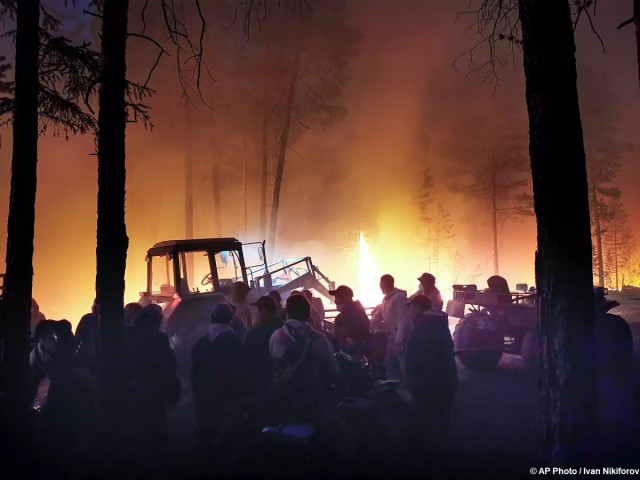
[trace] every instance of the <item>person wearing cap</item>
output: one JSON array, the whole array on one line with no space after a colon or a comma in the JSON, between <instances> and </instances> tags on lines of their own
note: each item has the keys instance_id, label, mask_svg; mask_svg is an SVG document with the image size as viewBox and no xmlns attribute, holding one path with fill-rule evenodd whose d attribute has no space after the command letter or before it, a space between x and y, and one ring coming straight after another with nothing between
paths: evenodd
<instances>
[{"instance_id":1,"label":"person wearing cap","mask_svg":"<svg viewBox=\"0 0 640 480\"><path fill-rule=\"evenodd\" d=\"M191 351L192 363L191 380L197 424L198 445L202 453L208 452L220 428L228 415L228 409L239 402L242 391L242 378L239 372L242 365L241 346L230 325L233 315L230 305L225 303L219 303L214 308L211 315L211 323L207 331L193 346Z\"/></svg>"},{"instance_id":2,"label":"person wearing cap","mask_svg":"<svg viewBox=\"0 0 640 480\"><path fill-rule=\"evenodd\" d=\"M276 290L272 290L267 293L267 295L273 297L276 302L277 308L277 312L278 316L282 319L286 319L286 311L282 303L282 297L280 293Z\"/></svg>"},{"instance_id":3,"label":"person wearing cap","mask_svg":"<svg viewBox=\"0 0 640 480\"><path fill-rule=\"evenodd\" d=\"M379 286L384 296L380 305L376 307L372 313L371 325L373 330L384 330L387 337L387 345L385 357L385 364L388 378L402 381L404 366L404 352L409 336L411 326L407 306L407 292L395 287L395 281L393 276L389 274L381 275Z\"/></svg>"},{"instance_id":4,"label":"person wearing cap","mask_svg":"<svg viewBox=\"0 0 640 480\"><path fill-rule=\"evenodd\" d=\"M362 304L358 301L353 300L354 294L352 289L344 284L333 290L328 291L335 299L336 309L340 312L335 319L335 337L339 348L349 355L358 354L363 354L366 350L370 332L370 324L369 319Z\"/></svg>"},{"instance_id":5,"label":"person wearing cap","mask_svg":"<svg viewBox=\"0 0 640 480\"><path fill-rule=\"evenodd\" d=\"M248 331L243 344L244 369L247 380L247 390L251 397L260 397L266 394L270 381L272 373L269 349L269 342L272 334L284 325L284 321L277 313L277 307L276 300L270 295L261 296L253 305L257 308L258 313L255 325Z\"/></svg>"},{"instance_id":6,"label":"person wearing cap","mask_svg":"<svg viewBox=\"0 0 640 480\"><path fill-rule=\"evenodd\" d=\"M244 325L248 330L253 324L253 317L255 316L250 305L247 297L251 289L244 281L238 281L233 284L231 295L231 303L235 308L235 315Z\"/></svg>"},{"instance_id":7,"label":"person wearing cap","mask_svg":"<svg viewBox=\"0 0 640 480\"><path fill-rule=\"evenodd\" d=\"M443 300L439 289L435 286L436 278L430 273L425 272L421 276L417 278L419 285L418 291L413 294L410 298L411 299L417 295L426 295L431 300L432 308L439 310L443 310Z\"/></svg>"},{"instance_id":8,"label":"person wearing cap","mask_svg":"<svg viewBox=\"0 0 640 480\"><path fill-rule=\"evenodd\" d=\"M453 400L458 384L457 370L454 353L452 337L448 325L448 316L443 312L432 308L431 300L428 296L420 294L413 297L408 303L410 315L413 321L413 330L410 336L406 353L406 375L405 384L411 393L412 399L411 444L418 456L428 453L438 453L450 427Z\"/></svg>"}]
</instances>

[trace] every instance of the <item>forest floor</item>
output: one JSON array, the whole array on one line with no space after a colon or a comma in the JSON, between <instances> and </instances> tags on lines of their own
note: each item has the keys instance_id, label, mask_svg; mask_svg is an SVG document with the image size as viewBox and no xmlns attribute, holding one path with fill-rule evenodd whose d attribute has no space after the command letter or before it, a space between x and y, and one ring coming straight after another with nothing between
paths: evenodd
<instances>
[{"instance_id":1,"label":"forest floor","mask_svg":"<svg viewBox=\"0 0 640 480\"><path fill-rule=\"evenodd\" d=\"M472 372L458 364L458 371L460 382L454 405L452 429L447 448L448 470L452 478L470 478L477 475L483 478L531 478L530 469L548 467L543 448L540 415L539 391L536 377L524 367L520 356L504 354L496 370L487 372ZM640 299L632 300L610 294L609 298L620 301L621 305L609 311L625 318L631 329L634 345L634 357L632 370L629 374L615 379L606 378L601 381L601 400L604 404L609 426L602 448L603 467L629 467L640 468Z\"/></svg>"},{"instance_id":2,"label":"forest floor","mask_svg":"<svg viewBox=\"0 0 640 480\"><path fill-rule=\"evenodd\" d=\"M458 363L459 388L454 401L452 426L448 440L445 445L444 468L435 478L531 478L530 469L549 467L544 455L540 417L539 392L535 375L525 368L520 357L516 355L504 354L496 370L482 372L470 371ZM602 446L602 467L614 467L640 468L640 300L610 297L622 303L610 312L623 316L631 327L634 343L634 363L630 374L615 379L607 378L602 383L602 399L606 407L609 429ZM183 459L194 447L194 419L188 396L170 415L172 452ZM379 477L362 466L363 478L371 479ZM422 478L433 478L432 474L425 473ZM451 328L457 319L450 318Z\"/></svg>"}]
</instances>

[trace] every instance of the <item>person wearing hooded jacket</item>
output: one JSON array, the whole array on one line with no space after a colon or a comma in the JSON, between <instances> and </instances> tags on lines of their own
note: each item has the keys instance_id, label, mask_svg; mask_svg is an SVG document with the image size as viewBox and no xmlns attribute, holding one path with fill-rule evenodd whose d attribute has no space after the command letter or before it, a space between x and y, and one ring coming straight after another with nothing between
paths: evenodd
<instances>
[{"instance_id":1,"label":"person wearing hooded jacket","mask_svg":"<svg viewBox=\"0 0 640 480\"><path fill-rule=\"evenodd\" d=\"M312 358L324 388L337 381L339 376L339 366L335 358L333 346L326 335L314 329L310 323L311 313L311 307L307 299L301 295L291 295L286 302L287 322L272 334L269 341L269 349L272 362L277 363L285 354L288 346L293 340L290 333L291 328L302 338L314 337L314 339L310 344Z\"/></svg>"},{"instance_id":2,"label":"person wearing hooded jacket","mask_svg":"<svg viewBox=\"0 0 640 480\"><path fill-rule=\"evenodd\" d=\"M388 378L402 381L404 368L404 353L411 331L411 324L407 308L407 292L395 287L394 277L389 274L385 274L380 279L380 288L384 296L380 305L376 307L372 313L371 325L373 331L385 330L387 338L387 345L385 363Z\"/></svg>"}]
</instances>

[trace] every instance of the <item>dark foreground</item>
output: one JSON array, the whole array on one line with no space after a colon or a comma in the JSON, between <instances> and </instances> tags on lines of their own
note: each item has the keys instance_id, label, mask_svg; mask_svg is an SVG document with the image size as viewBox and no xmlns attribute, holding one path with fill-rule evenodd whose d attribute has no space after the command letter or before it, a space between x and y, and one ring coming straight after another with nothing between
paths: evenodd
<instances>
[{"instance_id":1,"label":"dark foreground","mask_svg":"<svg viewBox=\"0 0 640 480\"><path fill-rule=\"evenodd\" d=\"M452 431L437 462L427 458L417 458L407 451L398 455L380 452L362 464L347 458L337 458L326 445L283 445L276 441L253 441L239 450L231 448L220 457L199 458L194 454L195 428L191 399L186 395L169 416L170 442L164 454L146 459L132 454L127 461L111 456L91 459L70 453L67 458L53 458L44 451L33 452L28 458L10 458L2 464L0 478L118 478L221 478L220 463L235 455L234 470L226 472L229 478L364 478L393 478L532 478L531 470L552 467L546 460L541 442L539 396L535 377L523 367L518 356L504 355L497 370L489 372L472 372L458 364L460 383L454 405ZM601 380L601 398L606 427L601 448L603 468L640 468L640 301L621 300L622 305L611 311L625 317L631 327L634 339L634 364L631 373L623 377L609 376ZM130 444L121 446L123 451L136 452L140 446L132 438ZM2 445L2 451L6 454L8 445ZM620 479L636 475L620 475Z\"/></svg>"}]
</instances>

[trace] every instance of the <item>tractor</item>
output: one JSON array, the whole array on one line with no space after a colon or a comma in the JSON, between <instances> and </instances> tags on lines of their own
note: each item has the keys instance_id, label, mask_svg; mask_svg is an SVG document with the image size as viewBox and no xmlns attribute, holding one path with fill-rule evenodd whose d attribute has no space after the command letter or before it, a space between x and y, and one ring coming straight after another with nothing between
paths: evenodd
<instances>
[{"instance_id":1,"label":"tractor","mask_svg":"<svg viewBox=\"0 0 640 480\"><path fill-rule=\"evenodd\" d=\"M520 355L525 366L535 371L539 363L539 339L537 329L537 311L536 304L537 296L535 288L527 289L527 284L518 284L515 291L510 291L505 280L501 277L495 276L488 280L489 288L479 291L476 284L462 285L453 285L453 299L448 302L447 313L450 317L459 318L453 333L454 350L459 361L469 370L488 370L496 367L503 353ZM609 313L610 309L620 305L617 301L606 298L608 290L602 287L594 287L594 297L596 310L595 338L598 355L599 368L606 370L619 370L627 368L631 365L633 346L630 328L626 321L618 315Z\"/></svg>"},{"instance_id":2,"label":"tractor","mask_svg":"<svg viewBox=\"0 0 640 480\"><path fill-rule=\"evenodd\" d=\"M191 345L205 332L210 323L212 308L225 298L229 299L234 283L240 280L250 285L249 300L253 301L272 290L277 290L284 299L291 291L302 288L314 290L328 299L333 300L329 292L335 285L313 263L310 257L284 259L271 264L267 262L264 242L243 243L235 238L205 238L197 239L163 241L155 244L147 252L147 290L140 292L140 303L144 305L152 303L159 304L163 309L163 328L170 338L180 365L180 356L189 358ZM321 299L313 298L317 302L322 305Z\"/></svg>"}]
</instances>

